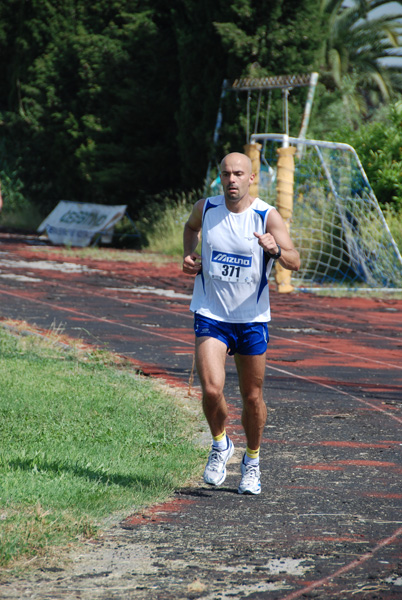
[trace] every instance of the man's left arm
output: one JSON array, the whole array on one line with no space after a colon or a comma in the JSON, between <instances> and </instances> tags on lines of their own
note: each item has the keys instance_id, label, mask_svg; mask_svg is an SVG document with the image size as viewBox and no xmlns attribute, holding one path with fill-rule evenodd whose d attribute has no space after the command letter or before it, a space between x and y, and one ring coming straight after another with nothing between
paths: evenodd
<instances>
[{"instance_id":1,"label":"man's left arm","mask_svg":"<svg viewBox=\"0 0 402 600\"><path fill-rule=\"evenodd\" d=\"M267 219L267 229L266 233L262 235L255 232L254 235L258 238L258 242L264 251L271 255L275 255L279 253L280 246L280 257L277 261L285 268L294 271L298 271L300 267L300 257L298 252L294 246L285 223L277 210L273 208L270 212Z\"/></svg>"}]
</instances>

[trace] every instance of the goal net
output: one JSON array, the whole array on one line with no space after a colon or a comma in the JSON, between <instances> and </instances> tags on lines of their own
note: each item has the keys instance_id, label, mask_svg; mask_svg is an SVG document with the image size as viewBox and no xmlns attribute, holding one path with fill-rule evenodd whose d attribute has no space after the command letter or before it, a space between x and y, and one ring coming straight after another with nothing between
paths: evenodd
<instances>
[{"instance_id":1,"label":"goal net","mask_svg":"<svg viewBox=\"0 0 402 600\"><path fill-rule=\"evenodd\" d=\"M293 215L291 221L291 236L301 256L301 269L292 275L292 284L298 288L317 285L334 287L343 284L351 287L392 288L402 287L402 257L391 234L383 214L355 150L347 144L287 137L281 134L253 134L249 142L261 144L261 167L259 179L259 196L275 206L277 194L277 149L282 146L284 138L297 149L294 158Z\"/></svg>"}]
</instances>

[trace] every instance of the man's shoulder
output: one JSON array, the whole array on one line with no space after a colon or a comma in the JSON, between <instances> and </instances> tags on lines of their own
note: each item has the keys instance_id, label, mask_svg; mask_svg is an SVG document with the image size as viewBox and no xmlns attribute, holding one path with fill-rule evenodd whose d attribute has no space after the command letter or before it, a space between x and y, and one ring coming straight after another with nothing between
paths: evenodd
<instances>
[{"instance_id":1,"label":"man's shoulder","mask_svg":"<svg viewBox=\"0 0 402 600\"><path fill-rule=\"evenodd\" d=\"M259 197L256 197L255 202L256 207L260 209L271 210L275 207L267 202L263 200Z\"/></svg>"},{"instance_id":2,"label":"man's shoulder","mask_svg":"<svg viewBox=\"0 0 402 600\"><path fill-rule=\"evenodd\" d=\"M203 207L202 208L204 215L209 211L209 209L217 208L222 206L225 205L224 195L217 195L219 196L214 196L208 197L204 199Z\"/></svg>"},{"instance_id":3,"label":"man's shoulder","mask_svg":"<svg viewBox=\"0 0 402 600\"><path fill-rule=\"evenodd\" d=\"M224 195L217 195L215 196L206 197L205 202L207 205L210 204L216 206L224 204Z\"/></svg>"}]
</instances>

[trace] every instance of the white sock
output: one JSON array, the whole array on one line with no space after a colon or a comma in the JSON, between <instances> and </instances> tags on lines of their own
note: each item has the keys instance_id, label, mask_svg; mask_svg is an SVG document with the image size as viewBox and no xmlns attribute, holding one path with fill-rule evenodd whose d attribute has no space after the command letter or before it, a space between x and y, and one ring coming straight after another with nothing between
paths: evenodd
<instances>
[{"instance_id":1,"label":"white sock","mask_svg":"<svg viewBox=\"0 0 402 600\"><path fill-rule=\"evenodd\" d=\"M213 435L213 439L212 446L215 450L222 451L226 450L228 447L228 441L226 433L226 431L224 431L221 435L214 437Z\"/></svg>"},{"instance_id":2,"label":"white sock","mask_svg":"<svg viewBox=\"0 0 402 600\"><path fill-rule=\"evenodd\" d=\"M246 465L250 464L251 465L255 465L255 466L259 465L259 457L260 449L255 450L251 450L247 447L243 460L244 464Z\"/></svg>"}]
</instances>

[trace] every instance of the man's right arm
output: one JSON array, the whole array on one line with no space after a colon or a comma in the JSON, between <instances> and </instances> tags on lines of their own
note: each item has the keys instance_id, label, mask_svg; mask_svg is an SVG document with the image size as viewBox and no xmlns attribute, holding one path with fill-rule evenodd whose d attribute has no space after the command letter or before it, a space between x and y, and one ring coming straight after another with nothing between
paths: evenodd
<instances>
[{"instance_id":1,"label":"man's right arm","mask_svg":"<svg viewBox=\"0 0 402 600\"><path fill-rule=\"evenodd\" d=\"M202 216L205 199L201 199L195 204L191 213L184 227L183 240L183 247L184 251L183 256L183 272L189 275L197 275L201 268L201 257L195 250L199 242L202 223Z\"/></svg>"}]
</instances>

